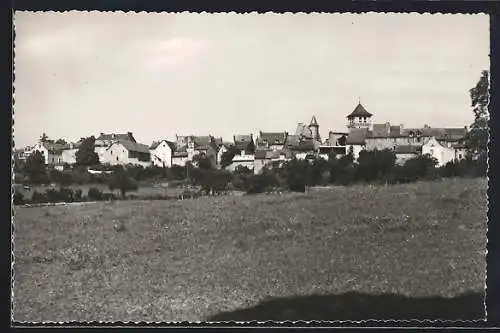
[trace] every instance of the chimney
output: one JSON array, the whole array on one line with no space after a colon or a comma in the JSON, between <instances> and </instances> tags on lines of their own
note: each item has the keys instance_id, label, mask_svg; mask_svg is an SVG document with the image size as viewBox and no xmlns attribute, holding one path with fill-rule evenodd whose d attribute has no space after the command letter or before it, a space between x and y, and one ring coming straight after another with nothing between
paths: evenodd
<instances>
[{"instance_id":1,"label":"chimney","mask_svg":"<svg viewBox=\"0 0 500 333\"><path fill-rule=\"evenodd\" d=\"M387 121L385 125L386 127L386 132L388 136L390 133L390 123L388 122Z\"/></svg>"},{"instance_id":2,"label":"chimney","mask_svg":"<svg viewBox=\"0 0 500 333\"><path fill-rule=\"evenodd\" d=\"M400 132L403 132L404 126L403 124L400 124Z\"/></svg>"},{"instance_id":3,"label":"chimney","mask_svg":"<svg viewBox=\"0 0 500 333\"><path fill-rule=\"evenodd\" d=\"M115 139L115 134L113 132L111 135L112 139Z\"/></svg>"},{"instance_id":4,"label":"chimney","mask_svg":"<svg viewBox=\"0 0 500 333\"><path fill-rule=\"evenodd\" d=\"M431 127L427 124L425 124L424 127L424 129L428 129Z\"/></svg>"}]
</instances>

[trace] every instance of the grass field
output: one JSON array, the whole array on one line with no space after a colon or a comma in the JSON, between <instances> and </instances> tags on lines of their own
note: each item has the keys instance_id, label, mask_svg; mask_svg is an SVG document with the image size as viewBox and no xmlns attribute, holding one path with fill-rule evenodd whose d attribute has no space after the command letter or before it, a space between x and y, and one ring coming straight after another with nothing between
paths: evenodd
<instances>
[{"instance_id":1,"label":"grass field","mask_svg":"<svg viewBox=\"0 0 500 333\"><path fill-rule=\"evenodd\" d=\"M155 186L150 184L139 186L136 191L130 191L126 193L129 195L134 195L140 198L151 196L169 196L176 195L182 192L184 190L181 188L176 188L160 186ZM103 184L87 184L83 185L71 185L66 187L74 190L79 189L81 190L83 195L87 197L89 188L95 188L99 189L102 193L113 193L117 196L121 195L120 194L119 190L111 191L107 185ZM17 191L23 194L24 198L31 199L34 191L41 193L45 193L49 189L54 189L59 190L61 186L56 186L52 187L48 185L38 185L32 186L30 190L24 189L22 185L15 186Z\"/></svg>"},{"instance_id":2,"label":"grass field","mask_svg":"<svg viewBox=\"0 0 500 333\"><path fill-rule=\"evenodd\" d=\"M381 187L358 186L316 190L303 194L212 197L183 201L132 201L51 207L17 208L15 216L14 319L18 321L169 321L219 319L314 319L419 318L482 319L485 270L487 184L485 179L450 179L445 181ZM113 227L113 219L123 220L127 230L118 233ZM440 303L425 297L439 297Z\"/></svg>"}]
</instances>

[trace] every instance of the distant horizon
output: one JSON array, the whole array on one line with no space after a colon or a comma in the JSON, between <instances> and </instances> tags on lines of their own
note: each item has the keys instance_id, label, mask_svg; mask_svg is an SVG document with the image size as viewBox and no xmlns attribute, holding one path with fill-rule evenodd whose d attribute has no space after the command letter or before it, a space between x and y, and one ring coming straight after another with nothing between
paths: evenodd
<instances>
[{"instance_id":1,"label":"distant horizon","mask_svg":"<svg viewBox=\"0 0 500 333\"><path fill-rule=\"evenodd\" d=\"M63 139L70 142L101 133L133 133L137 141L148 145L162 139L175 140L175 135L212 136L231 142L234 135L267 132L295 132L298 123L308 124L313 116L317 118L321 137L326 138L329 132L346 132L347 116L359 102L373 115L373 123L403 124L405 128L434 127L469 128L474 119L469 94L479 79L482 70L489 70L489 19L487 15L395 14L372 13L362 14L189 14L76 12L16 12L14 16L15 32L15 72L14 139L15 149L36 144L43 132L52 140Z\"/></svg>"}]
</instances>

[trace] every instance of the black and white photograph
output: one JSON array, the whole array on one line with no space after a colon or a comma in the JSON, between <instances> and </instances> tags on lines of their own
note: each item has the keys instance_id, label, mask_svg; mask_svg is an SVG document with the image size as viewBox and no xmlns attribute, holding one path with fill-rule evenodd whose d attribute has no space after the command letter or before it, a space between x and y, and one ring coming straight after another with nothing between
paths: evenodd
<instances>
[{"instance_id":1,"label":"black and white photograph","mask_svg":"<svg viewBox=\"0 0 500 333\"><path fill-rule=\"evenodd\" d=\"M19 323L118 322L192 322L416 320L482 320L486 317L485 301L487 237L490 46L489 16L485 14L353 13L237 13L53 11L14 11L14 73L12 167L12 320Z\"/></svg>"}]
</instances>

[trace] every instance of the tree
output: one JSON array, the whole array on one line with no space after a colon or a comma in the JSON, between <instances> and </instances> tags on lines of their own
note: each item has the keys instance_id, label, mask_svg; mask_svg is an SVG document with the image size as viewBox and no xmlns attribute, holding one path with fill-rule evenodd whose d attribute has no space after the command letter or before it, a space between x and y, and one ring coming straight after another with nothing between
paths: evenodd
<instances>
[{"instance_id":1,"label":"tree","mask_svg":"<svg viewBox=\"0 0 500 333\"><path fill-rule=\"evenodd\" d=\"M386 150L375 150L368 151L364 150L360 152L358 160L357 171L358 179L360 179L369 182L386 180L393 170L395 166L396 157L393 151L385 149Z\"/></svg>"},{"instance_id":2,"label":"tree","mask_svg":"<svg viewBox=\"0 0 500 333\"><path fill-rule=\"evenodd\" d=\"M82 140L81 145L76 154L76 164L80 166L90 166L94 165L99 164L99 158L97 154L94 150L95 142L95 137L91 136Z\"/></svg>"},{"instance_id":3,"label":"tree","mask_svg":"<svg viewBox=\"0 0 500 333\"><path fill-rule=\"evenodd\" d=\"M486 154L487 150L488 134L488 129L489 115L488 111L489 95L489 72L485 70L481 72L481 76L475 87L470 90L471 106L473 109L474 117L474 121L470 127L470 130L467 134L465 142L470 155L477 157L481 154Z\"/></svg>"},{"instance_id":4,"label":"tree","mask_svg":"<svg viewBox=\"0 0 500 333\"><path fill-rule=\"evenodd\" d=\"M31 155L27 157L26 162L25 170L31 180L37 181L41 181L45 175L46 171L45 159L43 154L38 151L34 151Z\"/></svg>"},{"instance_id":5,"label":"tree","mask_svg":"<svg viewBox=\"0 0 500 333\"><path fill-rule=\"evenodd\" d=\"M41 143L49 141L49 139L47 135L45 134L47 133L43 133L40 138L40 142L43 142Z\"/></svg>"},{"instance_id":6,"label":"tree","mask_svg":"<svg viewBox=\"0 0 500 333\"><path fill-rule=\"evenodd\" d=\"M66 145L68 144L66 140L64 139L59 139L54 142L57 144Z\"/></svg>"},{"instance_id":7,"label":"tree","mask_svg":"<svg viewBox=\"0 0 500 333\"><path fill-rule=\"evenodd\" d=\"M232 160L234 157L235 156L241 152L234 146L231 146L228 150L221 155L221 164L222 168L224 168L228 166L232 163Z\"/></svg>"},{"instance_id":8,"label":"tree","mask_svg":"<svg viewBox=\"0 0 500 333\"><path fill-rule=\"evenodd\" d=\"M115 171L108 181L108 186L111 191L113 191L116 189L120 190L122 197L125 198L126 192L130 191L134 191L138 188L137 184L134 179L126 175L125 171Z\"/></svg>"},{"instance_id":9,"label":"tree","mask_svg":"<svg viewBox=\"0 0 500 333\"><path fill-rule=\"evenodd\" d=\"M209 158L206 154L202 153L194 155L192 160L194 164L195 165L199 168L203 169L208 170L212 169L212 164Z\"/></svg>"}]
</instances>

